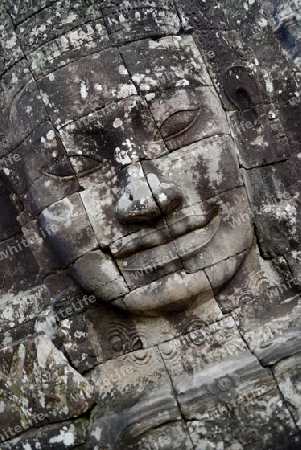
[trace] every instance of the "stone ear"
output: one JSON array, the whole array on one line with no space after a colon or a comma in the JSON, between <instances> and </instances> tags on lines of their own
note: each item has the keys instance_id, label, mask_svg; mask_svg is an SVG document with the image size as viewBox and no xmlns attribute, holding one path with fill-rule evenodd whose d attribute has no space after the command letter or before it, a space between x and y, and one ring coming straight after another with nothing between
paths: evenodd
<instances>
[{"instance_id":1,"label":"stone ear","mask_svg":"<svg viewBox=\"0 0 301 450\"><path fill-rule=\"evenodd\" d=\"M255 76L250 69L241 65L235 65L227 69L224 78L224 89L228 99L238 110L242 111L250 109L255 106L262 103L262 98L259 85L256 80Z\"/></svg>"}]
</instances>

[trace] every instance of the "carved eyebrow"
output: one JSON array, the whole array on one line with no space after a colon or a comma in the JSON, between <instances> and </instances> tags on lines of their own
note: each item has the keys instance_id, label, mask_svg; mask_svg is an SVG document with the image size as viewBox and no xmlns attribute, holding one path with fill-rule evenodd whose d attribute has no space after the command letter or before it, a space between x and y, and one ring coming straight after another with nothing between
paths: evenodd
<instances>
[{"instance_id":1,"label":"carved eyebrow","mask_svg":"<svg viewBox=\"0 0 301 450\"><path fill-rule=\"evenodd\" d=\"M163 138L168 141L174 138L179 136L184 133L192 127L198 119L201 113L201 112L200 108L193 108L195 109L180 110L172 114L166 119L165 120L160 127L160 131L172 117L181 113L182 112L196 112L196 113L193 119L189 124L179 131L169 136Z\"/></svg>"}]
</instances>

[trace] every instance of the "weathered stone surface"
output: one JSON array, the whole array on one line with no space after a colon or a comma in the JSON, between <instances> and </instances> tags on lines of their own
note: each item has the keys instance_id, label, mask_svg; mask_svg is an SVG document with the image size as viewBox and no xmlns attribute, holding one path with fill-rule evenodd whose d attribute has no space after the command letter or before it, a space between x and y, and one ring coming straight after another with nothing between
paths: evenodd
<instances>
[{"instance_id":1,"label":"weathered stone surface","mask_svg":"<svg viewBox=\"0 0 301 450\"><path fill-rule=\"evenodd\" d=\"M30 67L37 79L43 78L50 73L63 66L82 57L98 52L108 47L109 41L105 27L102 19L98 19L66 32L66 33L44 44L35 51L28 54L27 57Z\"/></svg>"},{"instance_id":2,"label":"weathered stone surface","mask_svg":"<svg viewBox=\"0 0 301 450\"><path fill-rule=\"evenodd\" d=\"M1 396L5 401L2 409L1 420L4 431L9 426L14 427L15 435L20 434L24 429L50 422L57 422L81 415L93 405L93 390L91 385L69 365L67 360L60 351L56 349L48 337L41 334L34 339L23 342L15 346L1 349L1 370L3 381L3 386L1 390Z\"/></svg>"},{"instance_id":3,"label":"weathered stone surface","mask_svg":"<svg viewBox=\"0 0 301 450\"><path fill-rule=\"evenodd\" d=\"M169 36L156 40L145 40L136 42L128 45L121 48L121 53L133 80L138 88L138 90L144 94L162 89L192 85L212 85L211 81L208 75L201 55L191 36ZM151 94L145 98L152 98Z\"/></svg>"},{"instance_id":4,"label":"weathered stone surface","mask_svg":"<svg viewBox=\"0 0 301 450\"><path fill-rule=\"evenodd\" d=\"M1 282L0 286L1 290L1 294L7 294L14 295L37 286L40 281L38 277L39 268L31 252L28 248L28 245L21 234L15 237L0 243L0 258ZM15 270L11 270L12 266Z\"/></svg>"},{"instance_id":5,"label":"weathered stone surface","mask_svg":"<svg viewBox=\"0 0 301 450\"><path fill-rule=\"evenodd\" d=\"M44 450L60 450L78 448L79 445L85 443L85 434L84 423L80 422L62 422L64 423L50 425L31 431L26 431L23 435L1 445L0 446L0 450L24 450L24 448L30 448L33 450L43 449Z\"/></svg>"},{"instance_id":6,"label":"weathered stone surface","mask_svg":"<svg viewBox=\"0 0 301 450\"><path fill-rule=\"evenodd\" d=\"M159 0L155 2L147 0L142 4L136 1L129 3L125 0L116 2L115 0L106 0L103 3L103 13L110 37L114 44L123 44L127 41L142 39L160 35L175 34L180 30L180 22L174 4L171 0Z\"/></svg>"},{"instance_id":7,"label":"weathered stone surface","mask_svg":"<svg viewBox=\"0 0 301 450\"><path fill-rule=\"evenodd\" d=\"M1 207L0 232L0 240L7 240L15 235L20 233L20 226L17 221L17 213L16 209L13 205L10 197L9 196L9 192L5 188L5 177L0 172L0 203ZM4 167L10 164L4 160L2 161L3 171L8 167Z\"/></svg>"},{"instance_id":8,"label":"weathered stone surface","mask_svg":"<svg viewBox=\"0 0 301 450\"><path fill-rule=\"evenodd\" d=\"M299 424L300 287L299 274L300 135L299 69L284 57L258 1L228 0L217 2L154 0L141 3L118 0L50 0L2 1L0 11L2 40L0 58L2 117L0 135L1 177L0 252L0 372L3 380L0 398L0 445L6 449L77 448L81 450L206 450L296 450L300 447ZM23 58L16 36L27 56ZM97 394L94 400L92 383Z\"/></svg>"},{"instance_id":9,"label":"weathered stone surface","mask_svg":"<svg viewBox=\"0 0 301 450\"><path fill-rule=\"evenodd\" d=\"M18 1L10 0L5 0L5 5L8 9L9 12L13 19L14 23L18 23L24 20L35 13L39 10L48 6L54 1L52 0L16 0Z\"/></svg>"},{"instance_id":10,"label":"weathered stone surface","mask_svg":"<svg viewBox=\"0 0 301 450\"><path fill-rule=\"evenodd\" d=\"M120 56L116 49L108 49L90 56L86 56L59 69L54 74L50 74L39 82L38 85L41 90L42 97L52 121L59 127L63 126L67 123L102 107L106 104L136 94L136 89L131 80ZM98 73L106 74L105 78L99 79ZM55 91L52 87L53 81L56 87Z\"/></svg>"},{"instance_id":11,"label":"weathered stone surface","mask_svg":"<svg viewBox=\"0 0 301 450\"><path fill-rule=\"evenodd\" d=\"M290 151L287 138L285 135L281 122L274 112L267 107L263 106L245 111L236 111L230 114L230 119L232 127L232 132L238 142L240 159L242 166L248 169L258 166L269 164L288 159L290 154Z\"/></svg>"},{"instance_id":12,"label":"weathered stone surface","mask_svg":"<svg viewBox=\"0 0 301 450\"><path fill-rule=\"evenodd\" d=\"M77 193L57 202L44 209L39 218L39 224L41 228L46 229L47 225L55 227L56 231L49 235L49 239L64 264L68 265L80 256L98 247L95 236L87 216L79 194Z\"/></svg>"},{"instance_id":13,"label":"weathered stone surface","mask_svg":"<svg viewBox=\"0 0 301 450\"><path fill-rule=\"evenodd\" d=\"M200 271L194 274L187 274L183 271L164 277L145 286L132 291L124 297L124 302L128 310L134 313L149 316L154 316L184 309L193 302L199 299L199 296L207 299L208 293L211 289L203 271Z\"/></svg>"},{"instance_id":14,"label":"weathered stone surface","mask_svg":"<svg viewBox=\"0 0 301 450\"><path fill-rule=\"evenodd\" d=\"M197 270L206 268L229 258L234 257L248 249L250 249L253 243L253 236L251 222L251 213L248 205L244 188L239 188L220 194L217 198L213 198L209 205L213 208L219 207L218 211L219 225L210 242L201 252L197 253L187 260L183 260L183 264L186 271L192 273ZM230 275L234 275L235 271L238 269L239 265L233 264L234 272L228 274L226 279L224 270L218 284L222 286L224 281L228 281ZM194 243L194 234L187 235L187 244L190 236L192 244Z\"/></svg>"},{"instance_id":15,"label":"weathered stone surface","mask_svg":"<svg viewBox=\"0 0 301 450\"><path fill-rule=\"evenodd\" d=\"M288 264L293 276L293 280L294 284L298 289L299 293L301 289L301 277L300 273L301 267L300 262L301 264L301 252L299 251L293 250L295 251L290 252L285 255L286 261L287 259Z\"/></svg>"},{"instance_id":16,"label":"weathered stone surface","mask_svg":"<svg viewBox=\"0 0 301 450\"><path fill-rule=\"evenodd\" d=\"M104 183L89 188L81 192L81 197L99 244L101 248L105 248L119 240L123 242L126 236L131 232L133 239L133 245L140 233L143 236L154 230L166 229L166 225L162 219L152 224L146 222L141 231L141 223L128 223L124 224L117 219L116 210L117 204L120 198L120 192L118 184L118 180L115 178ZM148 198L153 200L151 191L148 187ZM142 180L143 184L147 181ZM146 215L149 213L146 209ZM152 239L157 239L156 236Z\"/></svg>"},{"instance_id":17,"label":"weathered stone surface","mask_svg":"<svg viewBox=\"0 0 301 450\"><path fill-rule=\"evenodd\" d=\"M29 203L30 212L36 217L42 210L51 204L71 194L79 189L75 175L59 136L56 132L52 125L48 122L39 127L16 151L20 156L22 162L24 174L15 181L17 192L22 190L23 178L29 180L26 191L21 194L21 198L24 203ZM27 198L22 199L23 195Z\"/></svg>"},{"instance_id":18,"label":"weathered stone surface","mask_svg":"<svg viewBox=\"0 0 301 450\"><path fill-rule=\"evenodd\" d=\"M246 345L240 336L239 331L231 317L226 317L221 321L210 325L201 329L193 331L169 342L163 343L159 345L159 349L173 383L177 382L183 378L183 376L192 375L197 373L224 360L232 358L244 353L247 349Z\"/></svg>"},{"instance_id":19,"label":"weathered stone surface","mask_svg":"<svg viewBox=\"0 0 301 450\"><path fill-rule=\"evenodd\" d=\"M93 300L94 309L78 314L79 309L78 304L84 304L84 299L81 301L71 304L68 309L61 307L58 313L58 317L62 320L60 329L63 335L63 346L73 366L80 372L85 372L106 361L142 348L142 340L137 332L134 323L127 315L107 306L99 306ZM77 315L67 315L67 311L72 312Z\"/></svg>"},{"instance_id":20,"label":"weathered stone surface","mask_svg":"<svg viewBox=\"0 0 301 450\"><path fill-rule=\"evenodd\" d=\"M139 315L134 315L133 317L140 339L143 344L143 348L147 348L176 338L196 330L202 329L208 325L218 320L222 319L223 315L210 289L197 296L196 300L191 302L185 310L173 314L154 317Z\"/></svg>"},{"instance_id":21,"label":"weathered stone surface","mask_svg":"<svg viewBox=\"0 0 301 450\"><path fill-rule=\"evenodd\" d=\"M129 287L133 289L143 286L151 282L161 278L169 274L176 272L182 268L182 264L179 256L173 243L163 245L147 250L143 251L123 259L117 259L118 266L126 281Z\"/></svg>"},{"instance_id":22,"label":"weathered stone surface","mask_svg":"<svg viewBox=\"0 0 301 450\"><path fill-rule=\"evenodd\" d=\"M222 445L226 448L231 448L254 450L259 450L263 448L286 449L290 443L296 450L300 445L300 438L296 432L294 424L288 411L278 391L274 389L262 395L259 395L264 392L263 386L259 386L258 390L250 391L249 396L250 402L247 395L244 399L245 401L243 405L238 404L243 400L243 397L239 398L235 408L225 411L225 406L216 411L214 418L206 417L199 420L193 420L188 422L189 433L193 442L195 447L201 445L205 448L218 448L218 445ZM257 398L253 397L259 394Z\"/></svg>"},{"instance_id":23,"label":"weathered stone surface","mask_svg":"<svg viewBox=\"0 0 301 450\"><path fill-rule=\"evenodd\" d=\"M96 394L101 401L93 414L90 432L90 439L93 445L105 445L109 448L121 449L123 445L130 449L136 441L137 448L143 448L141 441L146 433L146 438L151 429L155 427L159 429L172 422L180 425L181 419L181 414L174 397L171 383L158 350L152 349L136 351L127 356L120 357L99 366L89 374L89 378L95 386ZM179 433L176 439L186 449L191 449L185 442L189 440L185 428L180 426L178 429Z\"/></svg>"},{"instance_id":24,"label":"weathered stone surface","mask_svg":"<svg viewBox=\"0 0 301 450\"><path fill-rule=\"evenodd\" d=\"M265 365L272 364L278 361L282 355L288 356L291 350L294 354L298 347L298 339L295 335L299 332L300 326L300 298L292 284L288 282L283 282L269 292L265 292L264 296L258 295L255 300L250 301L235 312L234 316L237 320L242 331L242 334L251 349Z\"/></svg>"},{"instance_id":25,"label":"weathered stone surface","mask_svg":"<svg viewBox=\"0 0 301 450\"><path fill-rule=\"evenodd\" d=\"M301 428L301 390L300 377L301 357L300 352L289 358L287 358L275 365L273 371L281 392L296 423L300 431ZM300 351L300 345L299 348Z\"/></svg>"},{"instance_id":26,"label":"weathered stone surface","mask_svg":"<svg viewBox=\"0 0 301 450\"><path fill-rule=\"evenodd\" d=\"M22 58L23 54L14 29L10 16L5 12L0 10L0 66L0 73L3 73L10 67Z\"/></svg>"},{"instance_id":27,"label":"weathered stone surface","mask_svg":"<svg viewBox=\"0 0 301 450\"><path fill-rule=\"evenodd\" d=\"M5 155L8 151L13 149L23 140L42 122L46 115L45 108L41 100L37 90L36 85L31 75L26 62L22 60L5 73L1 78L0 95L0 104L1 108L0 119L0 144L1 142L0 153L1 156Z\"/></svg>"},{"instance_id":28,"label":"weathered stone surface","mask_svg":"<svg viewBox=\"0 0 301 450\"><path fill-rule=\"evenodd\" d=\"M233 142L229 136L213 137L190 144L190 141L201 139L193 133L186 146L178 150L151 162L146 161L142 163L150 185L158 203L160 200L159 193L165 188L158 185L159 182L163 183L166 182L174 183L173 180L177 180L177 190L181 191L182 197L181 207L193 205L199 202L203 202L216 195L225 191L241 186L242 182L239 174L237 162L233 148ZM227 166L224 161L228 161ZM159 177L163 178L162 182Z\"/></svg>"},{"instance_id":29,"label":"weathered stone surface","mask_svg":"<svg viewBox=\"0 0 301 450\"><path fill-rule=\"evenodd\" d=\"M277 269L277 264L273 265L263 260L260 255L258 247L253 247L249 253L244 252L231 259L228 259L210 267L205 270L216 296L217 301L224 313L227 313L241 306L246 306L249 302L254 301L258 298L270 298L274 297L274 289L276 289L276 295L279 286L285 283L285 279ZM219 283L221 276L224 276L225 269L232 277L227 285L224 285L222 290L220 290ZM232 276L233 271L232 267L234 263L239 265L239 270ZM293 289L292 283L288 288L292 288L292 292L296 293Z\"/></svg>"},{"instance_id":30,"label":"weathered stone surface","mask_svg":"<svg viewBox=\"0 0 301 450\"><path fill-rule=\"evenodd\" d=\"M46 276L58 270L63 268L62 262L58 258L53 251L49 243L48 239L49 235L53 234L56 230L56 228L44 230L39 227L37 221L33 221L26 224L22 229L23 234L39 266L41 276Z\"/></svg>"},{"instance_id":31,"label":"weathered stone surface","mask_svg":"<svg viewBox=\"0 0 301 450\"><path fill-rule=\"evenodd\" d=\"M252 209L254 214L256 227L259 240L259 245L265 257L274 257L285 253L296 248L299 244L300 238L300 231L299 204L298 195L296 191L298 175L295 173L295 169L290 162L270 166L244 171L244 177Z\"/></svg>"},{"instance_id":32,"label":"weathered stone surface","mask_svg":"<svg viewBox=\"0 0 301 450\"><path fill-rule=\"evenodd\" d=\"M175 385L178 400L185 418L188 420L207 418L220 413L219 408L225 408L226 402L226 409L232 409L269 391L275 387L275 382L269 371L261 367L257 359L247 351L233 358L226 359L210 368L208 368L200 372L194 373L193 380L189 377L178 381Z\"/></svg>"},{"instance_id":33,"label":"weathered stone surface","mask_svg":"<svg viewBox=\"0 0 301 450\"><path fill-rule=\"evenodd\" d=\"M36 322L36 318L35 318L16 326L16 328L12 328L0 334L0 346L1 348L10 346L11 345L22 340L30 338L36 333L35 326Z\"/></svg>"},{"instance_id":34,"label":"weathered stone surface","mask_svg":"<svg viewBox=\"0 0 301 450\"><path fill-rule=\"evenodd\" d=\"M0 322L0 333L16 327L38 316L44 307L50 303L49 295L46 289L41 286L27 291L22 291L17 295L12 293L8 293L1 296L1 310L2 310Z\"/></svg>"},{"instance_id":35,"label":"weathered stone surface","mask_svg":"<svg viewBox=\"0 0 301 450\"><path fill-rule=\"evenodd\" d=\"M89 7L85 1L81 0L72 1L58 0L48 7L39 11L20 24L17 28L18 37L25 54L33 52L44 44L65 33L70 30L75 29L79 26L101 17L100 4L94 3Z\"/></svg>"},{"instance_id":36,"label":"weathered stone surface","mask_svg":"<svg viewBox=\"0 0 301 450\"><path fill-rule=\"evenodd\" d=\"M279 40L285 53L294 60L296 64L300 65L301 61L301 54L299 40L300 33L298 27L298 22L300 18L300 11L298 3L294 0L286 2L282 1L276 2L269 0L262 0L264 10L276 36Z\"/></svg>"}]
</instances>

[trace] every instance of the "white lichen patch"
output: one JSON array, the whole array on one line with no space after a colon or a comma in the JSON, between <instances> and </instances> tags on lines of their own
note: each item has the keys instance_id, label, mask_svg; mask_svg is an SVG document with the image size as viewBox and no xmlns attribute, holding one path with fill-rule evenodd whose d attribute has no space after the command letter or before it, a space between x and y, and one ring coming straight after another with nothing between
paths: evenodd
<instances>
[{"instance_id":1,"label":"white lichen patch","mask_svg":"<svg viewBox=\"0 0 301 450\"><path fill-rule=\"evenodd\" d=\"M82 80L80 87L80 93L82 98L85 99L87 98L88 94L88 89L86 83L83 81Z\"/></svg>"},{"instance_id":2,"label":"white lichen patch","mask_svg":"<svg viewBox=\"0 0 301 450\"><path fill-rule=\"evenodd\" d=\"M46 139L49 140L53 140L55 138L55 134L53 130L50 130L46 135Z\"/></svg>"},{"instance_id":3,"label":"white lichen patch","mask_svg":"<svg viewBox=\"0 0 301 450\"><path fill-rule=\"evenodd\" d=\"M28 291L21 291L18 295L9 293L2 295L0 311L0 332L4 332L36 317L40 312L46 299L47 302L47 295L43 287L39 287Z\"/></svg>"},{"instance_id":4,"label":"white lichen patch","mask_svg":"<svg viewBox=\"0 0 301 450\"><path fill-rule=\"evenodd\" d=\"M116 128L118 128L122 126L123 125L123 121L118 118L116 118L113 123L113 127Z\"/></svg>"},{"instance_id":5,"label":"white lichen patch","mask_svg":"<svg viewBox=\"0 0 301 450\"><path fill-rule=\"evenodd\" d=\"M60 431L60 435L50 438L49 443L51 444L55 444L55 443L59 444L64 444L66 447L74 444L74 425L71 425L69 429L65 428L64 429Z\"/></svg>"}]
</instances>

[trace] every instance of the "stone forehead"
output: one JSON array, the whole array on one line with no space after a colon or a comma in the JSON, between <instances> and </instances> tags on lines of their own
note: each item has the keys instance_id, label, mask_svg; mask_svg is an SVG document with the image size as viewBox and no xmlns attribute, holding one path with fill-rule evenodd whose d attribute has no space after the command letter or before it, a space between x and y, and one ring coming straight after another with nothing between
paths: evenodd
<instances>
[{"instance_id":1,"label":"stone forehead","mask_svg":"<svg viewBox=\"0 0 301 450\"><path fill-rule=\"evenodd\" d=\"M92 0L62 0L54 1L41 0L35 1L31 0L12 2L8 0L7 5L7 16L8 22L5 26L5 35L16 41L27 58L31 69L35 74L36 78L41 78L56 68L61 67L81 57L109 47L151 37L157 37L178 33L181 27L178 13L172 0L150 0L144 2L132 1L108 1L96 2ZM17 54L17 50L11 43L9 47L11 53Z\"/></svg>"},{"instance_id":2,"label":"stone forehead","mask_svg":"<svg viewBox=\"0 0 301 450\"><path fill-rule=\"evenodd\" d=\"M106 105L139 93L144 95L147 100L153 100L153 92L174 88L212 85L201 55L192 37L188 36L168 36L155 41L150 39L123 46L120 51L116 48L111 48L83 57L60 68L49 74L37 83L48 113L55 125L59 128L72 121Z\"/></svg>"}]
</instances>

